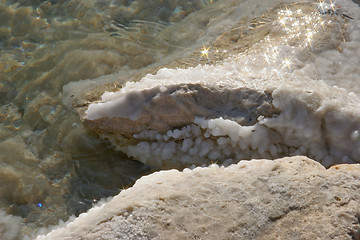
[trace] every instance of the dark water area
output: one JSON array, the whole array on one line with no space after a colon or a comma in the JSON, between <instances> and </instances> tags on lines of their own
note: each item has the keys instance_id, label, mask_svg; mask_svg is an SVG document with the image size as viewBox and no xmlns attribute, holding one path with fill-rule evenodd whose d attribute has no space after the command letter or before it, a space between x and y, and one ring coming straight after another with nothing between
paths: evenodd
<instances>
[{"instance_id":1,"label":"dark water area","mask_svg":"<svg viewBox=\"0 0 360 240\"><path fill-rule=\"evenodd\" d=\"M53 0L49 1L31 0L0 0L0 210L12 215L21 217L22 227L21 232L22 237L33 234L40 228L58 224L59 220L66 221L70 215L78 215L87 210L100 199L118 194L121 190L130 186L140 177L153 171L150 167L128 158L123 154L114 150L110 144L82 126L77 115L69 105L64 104L63 87L68 83L120 72L133 73L161 60L179 47L169 26L180 21L193 12L198 11L212 4L213 0L195 0L189 1L175 0L161 1L133 0Z\"/></svg>"}]
</instances>

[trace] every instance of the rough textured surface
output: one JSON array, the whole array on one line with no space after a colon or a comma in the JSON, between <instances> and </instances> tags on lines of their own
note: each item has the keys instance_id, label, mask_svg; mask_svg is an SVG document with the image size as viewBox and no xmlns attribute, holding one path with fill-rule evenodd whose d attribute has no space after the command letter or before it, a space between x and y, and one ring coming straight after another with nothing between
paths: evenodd
<instances>
[{"instance_id":1,"label":"rough textured surface","mask_svg":"<svg viewBox=\"0 0 360 240\"><path fill-rule=\"evenodd\" d=\"M175 170L158 172L139 179L133 187L124 191L107 203L99 207L95 207L62 229L56 230L44 237L39 236L36 240L75 239L343 239L360 239L360 165L341 165L332 167L327 170L318 163L305 157L300 156L275 160L261 160L243 161L225 168L214 165L206 168L186 169L182 172Z\"/></svg>"},{"instance_id":2,"label":"rough textured surface","mask_svg":"<svg viewBox=\"0 0 360 240\"><path fill-rule=\"evenodd\" d=\"M274 159L286 156L305 155L320 162L326 167L341 163L360 163L360 122L358 81L360 76L359 70L354 63L360 61L360 54L354 49L360 46L360 10L354 3L347 1L338 2L335 7L326 2L321 5L316 1L307 3L299 2L280 5L270 10L260 18L251 19L250 23L243 21L238 22L238 29L246 30L248 38L234 28L225 32L208 47L204 47L200 58L208 58L211 65L199 65L192 54L187 60L196 63L194 67L170 69L165 66L154 74L148 74L136 82L128 82L118 91L104 93L99 101L92 102L82 116L83 122L101 136L110 140L114 146L129 156L144 163L161 168L175 168L211 162L236 162L240 160L260 158ZM336 63L353 59L346 66L346 71ZM175 62L183 66L181 60Z\"/></svg>"},{"instance_id":3,"label":"rough textured surface","mask_svg":"<svg viewBox=\"0 0 360 240\"><path fill-rule=\"evenodd\" d=\"M96 101L105 90L116 91L125 81L147 79L153 89L139 88L137 97L146 92L155 94L145 96L155 100L144 108L144 116L154 118L136 122L142 132L132 132L128 124L123 135L125 139L112 137L111 129L101 129L112 142L130 156L144 162L163 167L206 163L224 160L228 163L234 160L257 158L275 158L291 155L304 154L328 166L334 163L355 162L360 158L359 92L360 54L359 8L347 0L338 0L333 7L329 2L309 1L289 4L287 0L229 0L215 1L195 0L191 1L163 0L152 1L142 0L72 0L50 1L0 0L0 106L0 190L0 208L23 219L0 214L0 238L15 238L34 233L39 226L46 226L83 211L99 198L118 193L118 189L136 179L139 172L146 172L141 164L124 164L125 155L108 151L109 146L84 129L77 119L62 103L69 107L74 95L85 92L87 101ZM130 104L140 111L139 104L130 101L127 108ZM173 24L158 23L159 20L177 22ZM123 231L130 238L131 234L124 225ZM87 92L88 87L100 86L93 91ZM167 7L155 11L160 3ZM136 111L129 119L134 120L138 116ZM174 99L176 104L171 106L169 99ZM137 71L146 65L150 68ZM129 84L127 89L137 86Z\"/></svg>"},{"instance_id":4,"label":"rough textured surface","mask_svg":"<svg viewBox=\"0 0 360 240\"><path fill-rule=\"evenodd\" d=\"M179 60L149 75L139 75L138 82L129 82L117 92L105 92L99 101L93 102L83 113L83 122L102 136L108 138L120 150L140 161L156 166L166 168L222 160L227 163L243 159L264 158L277 160L260 160L242 161L237 164L226 167L211 166L206 168L161 171L142 178L131 188L122 192L108 203L93 208L62 229L56 230L37 239L231 239L360 239L360 165L333 165L337 163L352 163L360 161L360 120L358 88L359 71L350 62L359 62L360 57L355 49L360 46L359 9L347 1L337 1L342 6L320 5L315 1L280 6L271 10L261 18L239 23L239 32L234 28L226 32L212 44L184 60ZM197 65L194 57L207 59L209 65ZM306 155L314 160L301 156L276 159L280 156ZM239 33L245 30L252 42ZM176 64L184 69L173 69Z\"/></svg>"}]
</instances>

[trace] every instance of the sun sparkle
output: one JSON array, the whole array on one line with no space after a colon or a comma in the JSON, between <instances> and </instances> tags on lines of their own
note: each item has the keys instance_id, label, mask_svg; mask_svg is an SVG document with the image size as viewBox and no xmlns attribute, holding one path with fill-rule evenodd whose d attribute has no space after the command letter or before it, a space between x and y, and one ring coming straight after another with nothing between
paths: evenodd
<instances>
[{"instance_id":1,"label":"sun sparkle","mask_svg":"<svg viewBox=\"0 0 360 240\"><path fill-rule=\"evenodd\" d=\"M333 11L335 12L335 5L336 1L334 2L333 2L330 0L330 5Z\"/></svg>"},{"instance_id":2,"label":"sun sparkle","mask_svg":"<svg viewBox=\"0 0 360 240\"><path fill-rule=\"evenodd\" d=\"M283 63L285 68L285 66L287 66L289 70L291 68L290 64L291 66L291 62L290 59L286 58L285 59Z\"/></svg>"},{"instance_id":3,"label":"sun sparkle","mask_svg":"<svg viewBox=\"0 0 360 240\"><path fill-rule=\"evenodd\" d=\"M209 58L209 51L210 47L206 48L203 44L201 54L201 58L205 56L208 60Z\"/></svg>"},{"instance_id":4,"label":"sun sparkle","mask_svg":"<svg viewBox=\"0 0 360 240\"><path fill-rule=\"evenodd\" d=\"M323 13L324 11L324 0L319 0L319 5L321 8Z\"/></svg>"}]
</instances>

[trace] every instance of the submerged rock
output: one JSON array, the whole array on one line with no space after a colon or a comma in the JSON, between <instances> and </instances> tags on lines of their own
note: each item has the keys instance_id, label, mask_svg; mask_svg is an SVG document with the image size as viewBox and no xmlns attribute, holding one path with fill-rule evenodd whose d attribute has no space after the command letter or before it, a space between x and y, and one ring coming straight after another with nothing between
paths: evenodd
<instances>
[{"instance_id":1,"label":"submerged rock","mask_svg":"<svg viewBox=\"0 0 360 240\"><path fill-rule=\"evenodd\" d=\"M161 171L139 179L133 187L122 192L108 203L95 207L65 227L54 231L45 236L39 236L36 240L77 239L317 239L360 239L360 196L357 190L360 183L360 165L341 165L332 167L327 170L318 163L305 157L293 157L274 160L263 160L243 161L225 168L214 165L204 168L186 169L182 172L175 170Z\"/></svg>"}]
</instances>

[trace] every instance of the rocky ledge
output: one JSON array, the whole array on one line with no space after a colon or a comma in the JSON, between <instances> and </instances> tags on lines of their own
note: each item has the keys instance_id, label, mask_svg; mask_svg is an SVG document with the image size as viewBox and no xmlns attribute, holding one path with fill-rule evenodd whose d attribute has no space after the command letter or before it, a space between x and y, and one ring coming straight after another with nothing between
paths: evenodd
<instances>
[{"instance_id":1,"label":"rocky ledge","mask_svg":"<svg viewBox=\"0 0 360 240\"><path fill-rule=\"evenodd\" d=\"M242 19L231 29L223 33L208 48L204 47L200 55L193 54L157 69L153 73L128 82L117 91L105 91L99 99L80 106L83 123L101 136L110 140L117 149L138 160L149 165L164 169L187 167L193 164L205 164L210 162L227 163L235 163L241 160L258 158L273 159L287 156L304 155L320 162L327 167L335 164L360 162L360 103L358 84L360 73L353 61L359 61L360 55L356 49L360 47L360 30L354 18L359 12L351 12L349 7L355 3L344 1L342 7L326 4L320 5L316 2L305 3L301 2L278 6L270 10L260 18L254 18L250 24ZM198 58L209 58L209 64L199 64Z\"/></svg>"},{"instance_id":2,"label":"rocky ledge","mask_svg":"<svg viewBox=\"0 0 360 240\"><path fill-rule=\"evenodd\" d=\"M337 165L326 170L321 164L305 157L293 157L274 160L263 160L241 161L237 164L225 168L214 165L204 168L186 169L181 172L177 170L162 171L140 178L133 187L123 191L106 204L98 206L83 214L64 228L56 230L44 237L38 237L37 240L76 239L240 239L360 239L360 165Z\"/></svg>"}]
</instances>

